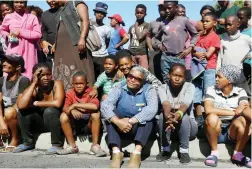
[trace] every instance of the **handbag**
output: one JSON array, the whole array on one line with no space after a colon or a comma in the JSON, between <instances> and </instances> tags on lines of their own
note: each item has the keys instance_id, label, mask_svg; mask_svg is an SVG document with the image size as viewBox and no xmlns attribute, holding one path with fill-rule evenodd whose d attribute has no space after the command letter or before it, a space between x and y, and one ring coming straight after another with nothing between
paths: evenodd
<instances>
[{"instance_id":1,"label":"handbag","mask_svg":"<svg viewBox=\"0 0 252 169\"><path fill-rule=\"evenodd\" d=\"M89 21L89 26L88 33L86 39L86 47L92 52L98 51L102 46L101 40L99 35L92 22L93 21ZM80 32L82 29L81 25L82 25L80 18L80 17L77 10L75 5L74 0L73 1L73 6L78 16L80 21L77 23L80 28Z\"/></svg>"}]
</instances>

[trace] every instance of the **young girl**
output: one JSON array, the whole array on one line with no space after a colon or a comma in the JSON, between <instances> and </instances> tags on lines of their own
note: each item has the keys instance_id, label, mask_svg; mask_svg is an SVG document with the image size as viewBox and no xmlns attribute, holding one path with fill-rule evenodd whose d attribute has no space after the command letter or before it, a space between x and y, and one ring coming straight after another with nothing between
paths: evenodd
<instances>
[{"instance_id":1,"label":"young girl","mask_svg":"<svg viewBox=\"0 0 252 169\"><path fill-rule=\"evenodd\" d=\"M21 0L15 0L11 3L13 3L14 13L6 15L1 26L0 31L1 35L6 39L8 39L9 44L7 49L6 54L18 54L24 57L26 72L24 72L24 75L29 78L33 77L32 76L32 70L33 66L37 63L37 50L36 48L37 42L41 37L42 36L41 32L41 28L38 21L37 17L31 14L26 13L25 9L27 5L27 1Z\"/></svg>"},{"instance_id":2,"label":"young girl","mask_svg":"<svg viewBox=\"0 0 252 169\"><path fill-rule=\"evenodd\" d=\"M128 34L126 32L120 25L125 26L125 24L122 19L122 18L119 14L115 14L112 16L107 18L111 19L110 26L115 29L111 36L108 48L108 53L114 55L116 54L116 52L122 49L124 44L126 44L128 42L129 38Z\"/></svg>"},{"instance_id":3,"label":"young girl","mask_svg":"<svg viewBox=\"0 0 252 169\"><path fill-rule=\"evenodd\" d=\"M123 74L118 68L118 62L117 58L114 55L110 55L106 57L105 56L104 65L105 72L98 76L97 80L92 89L92 91L90 94L92 98L96 96L97 96L98 92L97 89L100 87L104 88L103 89L102 100L104 100L105 99L112 88L119 85L125 78Z\"/></svg>"},{"instance_id":4,"label":"young girl","mask_svg":"<svg viewBox=\"0 0 252 169\"><path fill-rule=\"evenodd\" d=\"M197 126L192 109L193 100L194 96L195 89L194 85L185 81L186 72L186 68L184 65L176 63L177 64L173 64L168 74L169 82L168 84L165 84L159 87L158 92L162 106L164 111L163 113L165 121L160 121L161 125L163 122L163 128L167 133L167 140L170 141L171 132L177 133L179 137L180 143L179 141L180 163L186 164L190 162L189 149L189 138L195 138L198 130ZM168 150L170 148L164 147L164 149ZM166 155L171 158L171 156Z\"/></svg>"},{"instance_id":5,"label":"young girl","mask_svg":"<svg viewBox=\"0 0 252 169\"><path fill-rule=\"evenodd\" d=\"M196 78L193 77L195 77L193 71L194 69L193 64L191 70L193 81L192 81L195 86L196 89L194 101L195 111L196 109L197 119L198 125L201 125L203 121L201 106L202 98L205 93L207 88L215 84L216 67L217 63L217 53L220 47L220 40L219 36L215 33L215 27L217 23L217 17L212 13L207 13L203 18L202 23L203 21L203 26L204 30L203 34L199 37L195 47L195 49L199 49L198 51L194 51L193 56L194 54L193 62L197 60L200 64L205 62L206 66L204 64L204 67L205 71L200 75Z\"/></svg>"},{"instance_id":6,"label":"young girl","mask_svg":"<svg viewBox=\"0 0 252 169\"><path fill-rule=\"evenodd\" d=\"M60 117L62 110L65 95L63 83L57 80L52 80L52 73L50 67L44 63L40 63L35 65L33 69L33 75L32 82L30 85L17 100L17 105L19 110L18 115L18 119L23 139L23 144L19 145L13 152L16 153L21 152L35 148L34 131L35 128L36 133L51 132L51 141L52 147L46 151L47 154L55 154L59 148L60 150L64 143L64 136L61 130Z\"/></svg>"}]
</instances>

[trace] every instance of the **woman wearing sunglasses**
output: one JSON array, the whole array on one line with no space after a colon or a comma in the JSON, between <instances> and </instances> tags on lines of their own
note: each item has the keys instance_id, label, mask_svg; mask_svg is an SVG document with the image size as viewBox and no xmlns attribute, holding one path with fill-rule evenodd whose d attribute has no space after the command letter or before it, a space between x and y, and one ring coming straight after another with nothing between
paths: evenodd
<instances>
[{"instance_id":1,"label":"woman wearing sunglasses","mask_svg":"<svg viewBox=\"0 0 252 169\"><path fill-rule=\"evenodd\" d=\"M108 145L112 152L112 161L110 167L113 168L120 168L123 158L123 154L121 151L121 142L122 138L130 138L126 140L134 140L135 144L135 150L131 153L130 160L128 164L128 168L139 168L141 160L141 153L142 149L145 145L151 133L153 126L153 119L157 112L158 108L158 100L156 90L149 85L150 84L145 84L145 73L144 69L138 66L134 66L129 72L127 76L126 84L119 87L113 88L109 94L108 98L103 101L101 105L101 110L102 114L108 121L107 125L108 139Z\"/></svg>"}]
</instances>

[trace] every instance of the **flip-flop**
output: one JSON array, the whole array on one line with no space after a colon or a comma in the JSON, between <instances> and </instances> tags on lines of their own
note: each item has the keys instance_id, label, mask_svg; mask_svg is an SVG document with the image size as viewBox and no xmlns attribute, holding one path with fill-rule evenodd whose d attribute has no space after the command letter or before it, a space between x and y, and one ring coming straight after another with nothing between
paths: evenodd
<instances>
[{"instance_id":1,"label":"flip-flop","mask_svg":"<svg viewBox=\"0 0 252 169\"><path fill-rule=\"evenodd\" d=\"M0 148L0 153L6 153L11 152L17 147L15 146L7 146L5 147L1 149Z\"/></svg>"},{"instance_id":2,"label":"flip-flop","mask_svg":"<svg viewBox=\"0 0 252 169\"><path fill-rule=\"evenodd\" d=\"M213 167L217 167L218 161L218 160L217 156L213 155L209 155L206 159L205 161L205 165ZM214 161L214 163L210 163L206 161L208 160L210 160Z\"/></svg>"},{"instance_id":3,"label":"flip-flop","mask_svg":"<svg viewBox=\"0 0 252 169\"><path fill-rule=\"evenodd\" d=\"M241 161L235 160L236 159L231 159L232 163L233 163L239 166L245 166L247 168L251 168L251 164L252 162L250 158L244 156Z\"/></svg>"}]
</instances>

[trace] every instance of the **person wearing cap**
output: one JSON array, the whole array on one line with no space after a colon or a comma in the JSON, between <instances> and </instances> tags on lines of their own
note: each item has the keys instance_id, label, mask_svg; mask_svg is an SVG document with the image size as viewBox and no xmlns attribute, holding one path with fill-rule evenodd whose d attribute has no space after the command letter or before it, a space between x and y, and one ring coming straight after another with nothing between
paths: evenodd
<instances>
[{"instance_id":1,"label":"person wearing cap","mask_svg":"<svg viewBox=\"0 0 252 169\"><path fill-rule=\"evenodd\" d=\"M114 55L116 54L116 52L122 49L123 49L123 45L127 43L129 39L129 37L125 30L119 25L125 26L125 24L122 18L119 14L114 14L114 15L107 18L111 19L111 20L110 24L113 29L114 27L114 30L111 36L108 48L108 53Z\"/></svg>"},{"instance_id":2,"label":"person wearing cap","mask_svg":"<svg viewBox=\"0 0 252 169\"><path fill-rule=\"evenodd\" d=\"M23 93L23 92L29 85L30 81L27 77L20 75L25 71L24 64L24 60L22 56L16 55L12 54L14 55L5 55L2 62L3 70L3 72L7 74L7 76L1 77L0 80L0 135L3 137L11 137L10 141L8 146L4 146L0 147L0 152L10 152L18 145L20 140L18 134L18 126L17 111L18 111L16 103L17 98L19 94ZM2 141L1 139L0 142Z\"/></svg>"},{"instance_id":3,"label":"person wearing cap","mask_svg":"<svg viewBox=\"0 0 252 169\"><path fill-rule=\"evenodd\" d=\"M153 74L161 81L162 81L162 77L160 73L161 72L160 65L160 61L162 52L159 49L156 44L156 35L158 35L158 31L159 31L161 27L160 26L165 20L165 19L164 0L159 0L158 7L158 11L160 16L155 20L151 22L150 22L147 35L146 38L147 45L149 50L148 52L149 62L149 68L152 74Z\"/></svg>"},{"instance_id":4,"label":"person wearing cap","mask_svg":"<svg viewBox=\"0 0 252 169\"><path fill-rule=\"evenodd\" d=\"M100 37L102 44L102 46L98 51L92 52L93 59L95 72L95 76L96 78L104 71L104 67L103 62L104 64L104 58L109 55L108 54L107 47L108 47L111 35L111 28L103 23L103 21L107 14L108 5L107 4L102 2L98 2L95 9L93 9L95 17L94 25Z\"/></svg>"},{"instance_id":5,"label":"person wearing cap","mask_svg":"<svg viewBox=\"0 0 252 169\"><path fill-rule=\"evenodd\" d=\"M129 29L130 41L129 50L134 54L133 58L134 62L143 67L146 69L148 69L148 63L147 52L146 37L148 30L148 25L149 25L144 19L147 14L146 15L147 10L146 6L143 4L138 4L135 9L135 12L136 20L135 24L130 27Z\"/></svg>"},{"instance_id":6,"label":"person wearing cap","mask_svg":"<svg viewBox=\"0 0 252 169\"><path fill-rule=\"evenodd\" d=\"M236 85L240 80L241 70L239 67L232 65L224 65L218 70L216 78L216 85L208 88L206 93L204 102L205 112L207 116L205 122L205 129L211 149L211 154L206 158L205 163L208 166L216 167L218 163L219 152L217 145L219 143L230 143L235 145L233 154L231 159L233 163L239 164L247 167L251 169L251 158L245 157L242 153L250 136L252 130L251 123L251 109L248 102L248 97L244 89L236 86Z\"/></svg>"}]
</instances>

